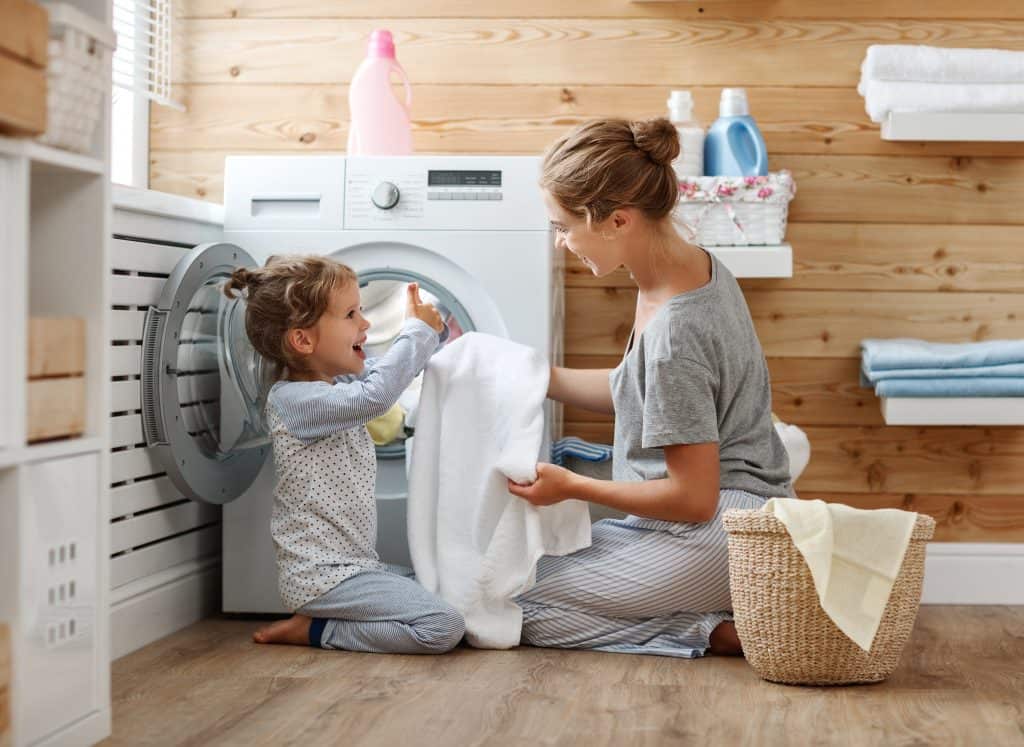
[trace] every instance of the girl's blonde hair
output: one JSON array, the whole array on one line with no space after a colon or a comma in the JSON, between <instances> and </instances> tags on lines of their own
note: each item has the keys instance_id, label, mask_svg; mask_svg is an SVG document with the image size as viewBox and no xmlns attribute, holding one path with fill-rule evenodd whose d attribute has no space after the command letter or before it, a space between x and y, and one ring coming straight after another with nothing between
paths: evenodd
<instances>
[{"instance_id":1,"label":"girl's blonde hair","mask_svg":"<svg viewBox=\"0 0 1024 747\"><path fill-rule=\"evenodd\" d=\"M276 366L276 375L281 377L286 369L302 370L303 364L287 341L287 332L291 329L313 327L327 310L332 292L357 281L357 275L350 267L330 259L316 256L283 255L271 257L264 267L255 269L237 268L224 286L224 294L232 299L244 293L246 301L245 327L249 340L257 352Z\"/></svg>"},{"instance_id":2,"label":"girl's blonde hair","mask_svg":"<svg viewBox=\"0 0 1024 747\"><path fill-rule=\"evenodd\" d=\"M678 135L672 124L664 118L642 121L628 121L624 119L593 120L576 127L552 145L543 158L541 184L567 212L586 218L589 226L604 221L618 208L636 207L652 220L659 220L672 213L678 198L678 181L671 164L680 151Z\"/></svg>"}]
</instances>

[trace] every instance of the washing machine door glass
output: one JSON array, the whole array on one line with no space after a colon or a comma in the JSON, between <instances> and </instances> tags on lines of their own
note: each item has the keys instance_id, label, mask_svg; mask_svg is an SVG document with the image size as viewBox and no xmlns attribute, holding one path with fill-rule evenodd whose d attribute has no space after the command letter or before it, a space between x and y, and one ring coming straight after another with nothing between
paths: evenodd
<instances>
[{"instance_id":1,"label":"washing machine door glass","mask_svg":"<svg viewBox=\"0 0 1024 747\"><path fill-rule=\"evenodd\" d=\"M271 366L254 351L245 332L245 299L228 297L223 292L224 284L236 267L256 267L255 259L235 245L219 243L197 247L181 259L165 285L158 307L150 307L146 317L142 374L143 428L148 445L153 447L172 481L188 498L220 504L238 497L254 481L270 449L263 408L273 379Z\"/></svg>"},{"instance_id":2,"label":"washing machine door glass","mask_svg":"<svg viewBox=\"0 0 1024 747\"><path fill-rule=\"evenodd\" d=\"M379 269L359 273L360 301L364 315L371 324L364 347L368 358L378 357L386 353L404 325L407 302L407 286L413 281L419 285L421 299L437 308L449 330L448 343L474 328L472 320L459 300L441 284L417 273L392 269ZM401 458L405 456L404 440L412 434L422 379L421 373L402 395L396 407L380 418L368 424L368 428L377 448L378 458Z\"/></svg>"}]
</instances>

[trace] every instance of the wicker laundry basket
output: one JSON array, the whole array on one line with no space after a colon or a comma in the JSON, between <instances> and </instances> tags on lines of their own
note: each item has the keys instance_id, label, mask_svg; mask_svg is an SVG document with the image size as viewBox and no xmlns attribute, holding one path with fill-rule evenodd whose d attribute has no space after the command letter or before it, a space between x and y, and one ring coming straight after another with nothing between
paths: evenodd
<instances>
[{"instance_id":1,"label":"wicker laundry basket","mask_svg":"<svg viewBox=\"0 0 1024 747\"><path fill-rule=\"evenodd\" d=\"M748 662L766 680L787 684L830 685L876 682L886 679L894 670L914 625L921 597L926 543L933 535L935 523L931 517L919 514L901 567L870 651L866 652L841 632L821 607L809 569L782 522L767 512L750 510L729 510L723 514L723 524L728 533L730 580L736 627Z\"/></svg>"}]
</instances>

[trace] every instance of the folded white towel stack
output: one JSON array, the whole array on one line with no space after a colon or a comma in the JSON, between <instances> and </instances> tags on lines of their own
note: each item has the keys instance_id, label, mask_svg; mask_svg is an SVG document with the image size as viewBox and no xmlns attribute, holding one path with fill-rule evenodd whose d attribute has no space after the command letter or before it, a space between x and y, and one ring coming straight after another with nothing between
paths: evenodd
<instances>
[{"instance_id":1,"label":"folded white towel stack","mask_svg":"<svg viewBox=\"0 0 1024 747\"><path fill-rule=\"evenodd\" d=\"M522 484L536 479L536 466L542 447L544 428L543 405L548 388L549 363L533 349L490 335L467 333L432 358L425 372L409 469L408 528L411 558L418 580L427 589L442 596L465 616L468 643L479 648L509 648L519 644L523 612L512 600L534 584L536 563L542 555L564 555L590 545L590 513L585 502L570 500L540 509L508 493L506 477Z\"/></svg>"},{"instance_id":2,"label":"folded white towel stack","mask_svg":"<svg viewBox=\"0 0 1024 747\"><path fill-rule=\"evenodd\" d=\"M895 509L861 510L841 504L827 504L823 501L773 498L766 502L763 510L773 513L786 527L795 545L808 565L822 608L839 629L865 651L869 651L885 610L895 580L900 570L918 514Z\"/></svg>"},{"instance_id":3,"label":"folded white towel stack","mask_svg":"<svg viewBox=\"0 0 1024 747\"><path fill-rule=\"evenodd\" d=\"M865 98L866 110L873 121L882 122L890 111L922 112L1024 112L1024 52L990 49L939 48L920 45L871 45L862 64L858 92Z\"/></svg>"}]
</instances>

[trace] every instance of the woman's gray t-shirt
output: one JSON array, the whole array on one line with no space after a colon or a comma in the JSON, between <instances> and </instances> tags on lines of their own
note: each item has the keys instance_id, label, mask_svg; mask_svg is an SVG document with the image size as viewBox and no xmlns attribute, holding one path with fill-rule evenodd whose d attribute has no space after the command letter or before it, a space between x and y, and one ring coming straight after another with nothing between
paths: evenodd
<instances>
[{"instance_id":1,"label":"woman's gray t-shirt","mask_svg":"<svg viewBox=\"0 0 1024 747\"><path fill-rule=\"evenodd\" d=\"M719 443L720 489L739 489L765 497L791 496L792 492L787 452L772 423L770 382L766 362L742 292L733 275L712 255L712 277L707 285L675 296L656 312L640 336L634 336L621 363L610 375L615 415L613 470L614 480L635 481L667 477L663 447L673 444Z\"/></svg>"}]
</instances>

